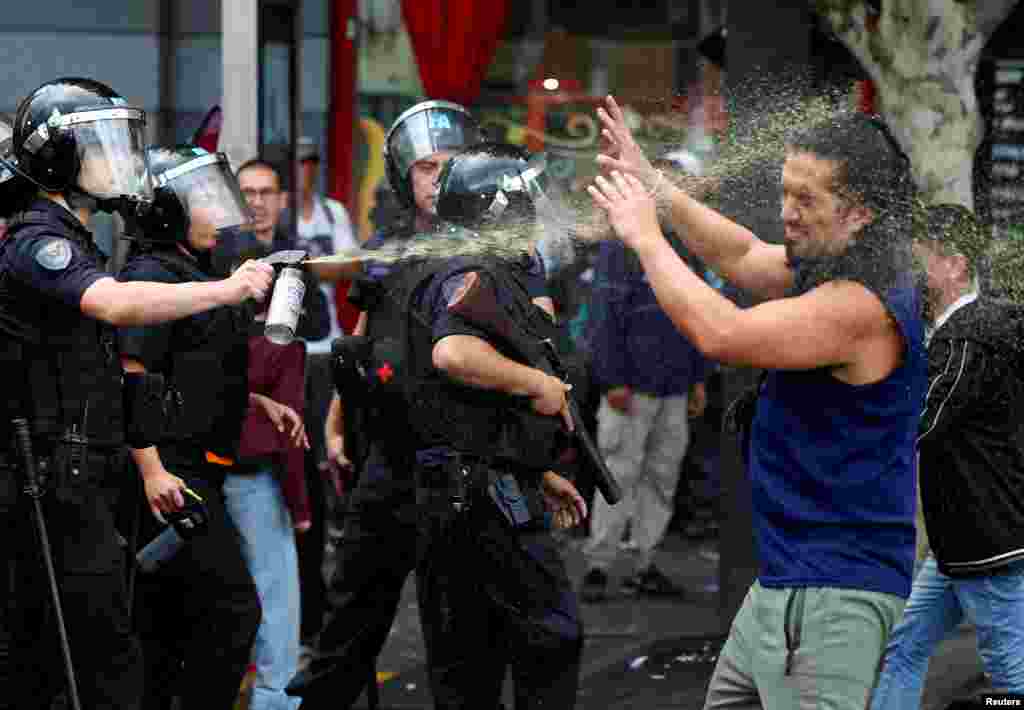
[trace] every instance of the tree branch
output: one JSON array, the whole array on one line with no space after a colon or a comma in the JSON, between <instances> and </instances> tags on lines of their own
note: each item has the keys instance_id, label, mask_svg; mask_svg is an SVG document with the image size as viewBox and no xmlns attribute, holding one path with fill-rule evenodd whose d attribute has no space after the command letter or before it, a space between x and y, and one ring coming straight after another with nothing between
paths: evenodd
<instances>
[{"instance_id":1,"label":"tree branch","mask_svg":"<svg viewBox=\"0 0 1024 710\"><path fill-rule=\"evenodd\" d=\"M834 32L859 61L864 69L875 78L875 62L870 49L869 34L867 27L867 7L864 0L810 0L811 7L828 22Z\"/></svg>"},{"instance_id":2,"label":"tree branch","mask_svg":"<svg viewBox=\"0 0 1024 710\"><path fill-rule=\"evenodd\" d=\"M966 4L973 7L976 14L976 25L980 34L986 38L995 32L998 27L1009 15L1017 4L1019 0L967 0Z\"/></svg>"}]
</instances>

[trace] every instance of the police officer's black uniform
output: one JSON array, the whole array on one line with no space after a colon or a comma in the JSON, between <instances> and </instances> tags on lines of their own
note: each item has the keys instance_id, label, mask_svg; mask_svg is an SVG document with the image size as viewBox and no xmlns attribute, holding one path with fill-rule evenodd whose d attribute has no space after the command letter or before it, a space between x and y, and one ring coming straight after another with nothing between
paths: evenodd
<instances>
[{"instance_id":1,"label":"police officer's black uniform","mask_svg":"<svg viewBox=\"0 0 1024 710\"><path fill-rule=\"evenodd\" d=\"M139 573L136 595L136 624L145 651L147 708L169 708L172 696L180 694L184 707L233 708L261 617L257 591L244 559L239 534L224 506L222 484L235 455L248 405L248 335L253 313L245 307L225 306L164 325L118 329L122 356L140 361L148 372L163 374L167 384L167 416L164 431L153 443L166 470L184 480L205 502L208 523L165 565L152 574ZM189 225L189 181L195 175L213 171L201 180L207 189L220 174L225 184L234 182L224 158L190 146L176 149L149 149L150 163L157 186L153 212L140 222L142 238L120 274L120 279L180 283L212 280L209 252L196 252L185 241ZM151 515L144 515L143 544L160 530ZM229 198L222 186L213 192L220 197L219 208Z\"/></svg>"},{"instance_id":2,"label":"police officer's black uniform","mask_svg":"<svg viewBox=\"0 0 1024 710\"><path fill-rule=\"evenodd\" d=\"M12 655L11 640L11 619L15 617L13 586L16 573L8 546L0 546L0 618L0 687L9 687L12 679L11 664ZM18 203L27 199L31 188L28 182L15 174L12 165L13 156L12 143L13 126L8 119L0 115L0 219L7 221L19 208ZM10 529L13 522L12 516L18 501L18 484L13 476L0 474L0 528ZM20 356L16 348L7 339L0 336L0 348L10 348L11 352L4 355L5 360L9 356L12 361ZM10 421L14 413L4 411L2 421ZM0 708L8 707L6 700L0 698Z\"/></svg>"},{"instance_id":3,"label":"police officer's black uniform","mask_svg":"<svg viewBox=\"0 0 1024 710\"><path fill-rule=\"evenodd\" d=\"M496 261L454 260L411 261L383 278L377 297L390 312L398 330L373 336L372 357L363 369L369 374L372 402L385 397L401 398L405 408L403 434L416 466L420 559L417 588L436 707L496 707L506 666L512 665L520 706L571 707L575 698L582 633L576 602L551 535L545 528L539 489L541 472L553 466L560 441L560 420L534 415L510 397L456 385L433 369L432 344L447 335L472 335L493 342L489 333L447 313L445 306L466 269L489 274L523 326L540 337L554 336L554 325L532 302L522 266ZM524 491L515 529L485 493L492 483L509 495L515 486ZM319 690L306 696L305 708L329 707L330 693ZM521 154L498 162L512 176L526 168ZM455 218L464 206L477 218L476 206L494 203L495 194L452 209ZM453 513L451 491L458 486L461 512ZM521 514L525 505L534 512L524 520ZM492 189L503 175L493 175Z\"/></svg>"},{"instance_id":4,"label":"police officer's black uniform","mask_svg":"<svg viewBox=\"0 0 1024 710\"><path fill-rule=\"evenodd\" d=\"M17 465L9 448L11 414L26 414L30 421L34 451L49 483L43 501L80 698L85 708L139 708L142 681L140 649L130 630L124 571L124 554L115 525L115 503L125 475L125 420L122 402L122 372L112 328L85 315L79 306L86 289L108 274L90 233L76 216L55 201L39 197L15 217L0 245L0 341L3 345L6 406L0 426L1 457L8 488ZM53 191L92 200L75 186L78 170L56 164L63 158L81 161L86 133L115 114L128 125L141 124L143 112L128 108L109 88L88 80L63 80L46 84L23 101L15 118L14 149L21 169ZM63 686L64 672L37 541L32 531L29 504L23 497L4 544L16 559L13 680L2 692L20 708L47 708ZM119 134L116 128L107 133L108 138Z\"/></svg>"},{"instance_id":5,"label":"police officer's black uniform","mask_svg":"<svg viewBox=\"0 0 1024 710\"><path fill-rule=\"evenodd\" d=\"M437 265L426 264L408 289L406 392L417 451L417 496L421 511L421 554L417 572L419 602L432 690L436 708L489 708L497 706L506 667L512 670L517 708L574 707L583 637L577 602L547 520L541 489L542 473L552 469L567 442L559 418L536 415L521 398L462 385L434 367L433 346L448 336L470 336L484 340L515 359L516 348L500 336L501 326L486 327L448 310L466 272L475 271L496 293L502 316L516 323L521 332L536 342L556 339L556 327L548 315L532 303L521 265L494 259L455 257ZM456 154L442 174L438 210L441 217L476 226L484 213L497 222L518 212L518 218L532 215L533 193L540 188L528 174L526 155L508 146L482 146Z\"/></svg>"},{"instance_id":6,"label":"police officer's black uniform","mask_svg":"<svg viewBox=\"0 0 1024 710\"><path fill-rule=\"evenodd\" d=\"M336 544L336 565L327 588L327 610L311 663L289 684L288 693L305 697L304 707L348 708L356 701L394 622L405 581L416 564L415 496L413 478L414 458L407 436L405 400L393 394L377 391L365 395L368 410L356 413L354 399L340 392L347 418L361 416L363 449L361 458L349 446L355 442L346 440L349 458L358 458L358 481L346 501L341 535ZM385 158L389 180L401 204L412 212L415 208L409 172L413 163L438 151L458 149L477 140L478 126L462 106L442 101L426 101L412 107L396 119L385 140ZM372 340L394 346L400 332L405 304L392 294L408 267L406 262L371 264L367 278L355 283L348 299L367 314L367 336ZM365 246L369 249L384 248L397 251L416 233L411 218L380 231Z\"/></svg>"},{"instance_id":7,"label":"police officer's black uniform","mask_svg":"<svg viewBox=\"0 0 1024 710\"><path fill-rule=\"evenodd\" d=\"M432 325L414 349L410 365L418 376L412 418L418 438L417 497L425 511L417 585L432 690L437 708L496 707L506 666L511 668L515 683L517 708L544 707L572 708L575 701L583 636L577 603L555 541L545 523L540 490L540 474L556 466L559 418L546 423L523 411L524 403L492 392L487 396L430 371L430 345L449 335L470 335L497 344L488 333L447 312L446 305L466 269L489 274L503 294L512 296L521 310L531 305L524 285L513 267L456 260L422 285L423 297L414 305ZM537 314L525 328L551 338L554 333ZM515 527L513 508L521 517ZM502 500L510 507L498 509Z\"/></svg>"}]
</instances>

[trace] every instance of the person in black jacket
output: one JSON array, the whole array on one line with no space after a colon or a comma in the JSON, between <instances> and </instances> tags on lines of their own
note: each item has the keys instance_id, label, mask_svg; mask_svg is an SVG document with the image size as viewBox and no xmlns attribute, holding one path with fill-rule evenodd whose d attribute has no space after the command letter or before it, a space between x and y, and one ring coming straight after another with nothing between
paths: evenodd
<instances>
[{"instance_id":1,"label":"person in black jacket","mask_svg":"<svg viewBox=\"0 0 1024 710\"><path fill-rule=\"evenodd\" d=\"M186 500L202 499L206 521L164 565L138 576L135 615L145 663L145 709L168 710L178 695L184 707L232 709L247 668L262 614L260 598L243 553L241 536L225 505L224 483L227 474L240 472L235 466L242 427L250 403L263 409L272 420L283 417L291 434L301 430L298 413L248 389L248 339L256 309L245 304L218 308L164 325L119 328L120 357L126 373L159 373L166 383L164 426L144 446L132 445L130 452L143 483L146 502L153 515L143 517L140 540L147 542L162 532L157 520L182 509ZM153 207L138 221L141 233L119 278L123 282L149 280L170 283L214 281L212 252L224 231L249 226L250 216L225 157L190 145L148 148L147 157L155 185Z\"/></svg>"},{"instance_id":2,"label":"person in black jacket","mask_svg":"<svg viewBox=\"0 0 1024 710\"><path fill-rule=\"evenodd\" d=\"M976 626L982 663L997 688L1024 695L1024 375L1021 330L1024 306L988 298L978 290L976 264L986 245L985 233L971 212L959 205L941 205L929 208L918 232L915 248L926 272L928 301L934 318L928 332L929 386L919 437L921 498L931 551L915 579L903 618L890 636L884 667L873 697L872 710L919 707L929 657L938 644L966 618Z\"/></svg>"}]
</instances>

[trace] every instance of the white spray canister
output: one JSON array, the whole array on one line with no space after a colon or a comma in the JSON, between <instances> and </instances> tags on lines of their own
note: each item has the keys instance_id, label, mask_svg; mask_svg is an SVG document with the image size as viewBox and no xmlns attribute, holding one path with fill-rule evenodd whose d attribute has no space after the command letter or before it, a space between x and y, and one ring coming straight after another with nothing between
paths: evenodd
<instances>
[{"instance_id":1,"label":"white spray canister","mask_svg":"<svg viewBox=\"0 0 1024 710\"><path fill-rule=\"evenodd\" d=\"M265 322L265 337L275 344L287 345L294 339L298 320L301 314L305 288L302 271L294 267L284 267L278 275Z\"/></svg>"}]
</instances>

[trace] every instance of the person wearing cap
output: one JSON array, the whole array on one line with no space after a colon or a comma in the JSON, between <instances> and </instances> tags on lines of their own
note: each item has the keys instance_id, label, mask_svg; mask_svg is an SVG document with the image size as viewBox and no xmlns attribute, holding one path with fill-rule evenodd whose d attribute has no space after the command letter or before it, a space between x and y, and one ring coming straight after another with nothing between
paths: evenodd
<instances>
[{"instance_id":1,"label":"person wearing cap","mask_svg":"<svg viewBox=\"0 0 1024 710\"><path fill-rule=\"evenodd\" d=\"M295 222L297 247L306 251L313 257L333 255L359 246L348 211L342 203L324 195L316 189L321 163L321 153L316 143L308 137L301 137L296 148L296 158L300 165L301 177L300 197ZM312 354L329 353L331 341L343 332L351 332L359 314L343 297L347 295L348 281L335 283L322 283L320 287L325 296L331 317L329 334L318 340L307 339L307 350Z\"/></svg>"},{"instance_id":2,"label":"person wearing cap","mask_svg":"<svg viewBox=\"0 0 1024 710\"><path fill-rule=\"evenodd\" d=\"M915 249L925 271L927 300L932 319L927 328L929 389L918 437L921 499L931 550L917 574L904 613L889 639L882 671L872 697L871 710L919 708L929 661L937 646L966 619L975 626L982 664L997 691L1024 694L1024 421L1024 355L1021 344L1024 313L1019 303L997 300L979 291L977 268L989 240L977 218L964 206L944 204L928 208L916 231Z\"/></svg>"}]
</instances>

